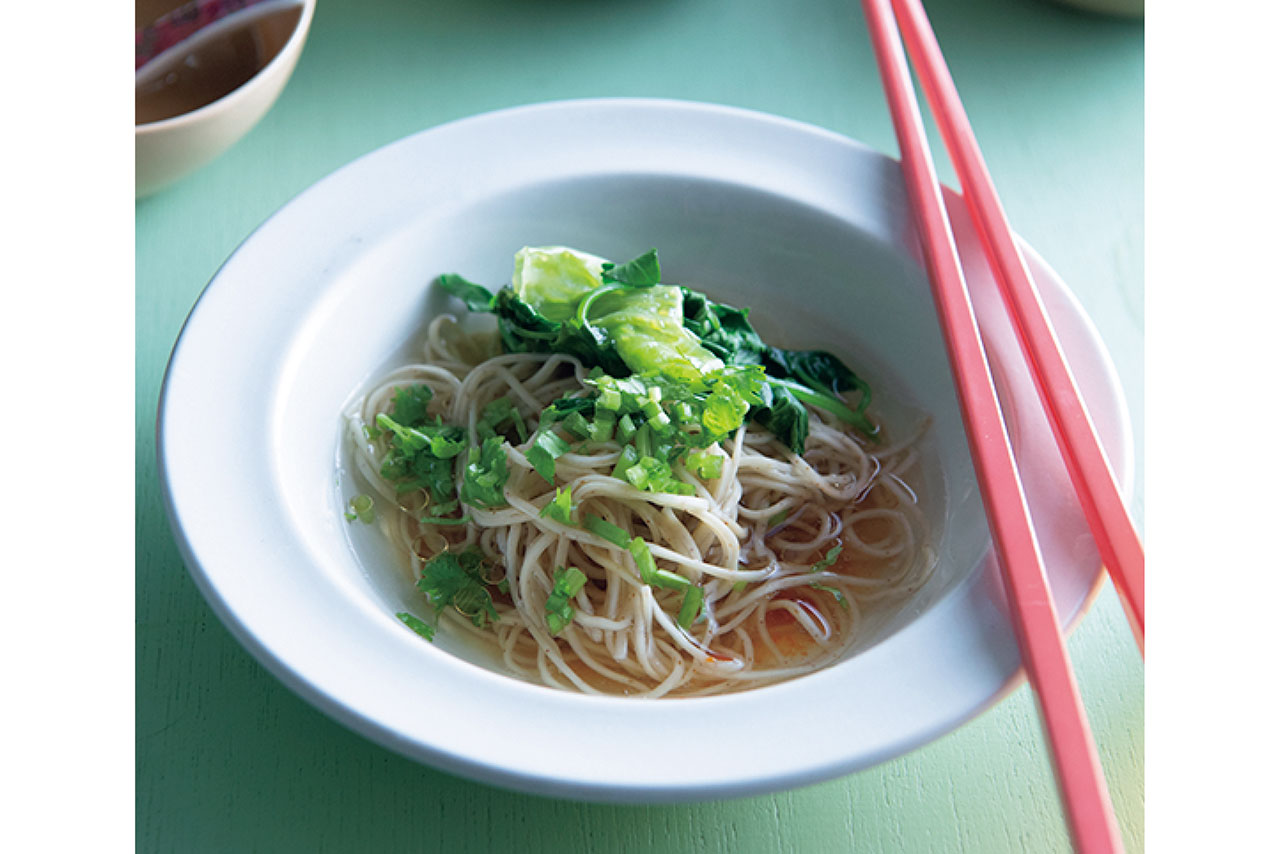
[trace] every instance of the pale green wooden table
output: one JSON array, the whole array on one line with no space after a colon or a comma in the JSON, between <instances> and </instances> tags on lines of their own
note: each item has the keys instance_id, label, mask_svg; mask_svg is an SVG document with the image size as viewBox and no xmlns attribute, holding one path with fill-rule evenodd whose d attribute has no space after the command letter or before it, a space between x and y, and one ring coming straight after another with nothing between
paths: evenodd
<instances>
[{"instance_id":1,"label":"pale green wooden table","mask_svg":"<svg viewBox=\"0 0 1280 854\"><path fill-rule=\"evenodd\" d=\"M840 0L320 0L312 34L294 77L271 114L236 147L202 172L137 206L137 834L139 851L399 851L1016 852L1069 850L1031 693L1024 687L959 732L867 772L801 790L737 801L667 807L616 807L547 800L474 784L410 762L343 729L286 690L231 639L190 582L168 532L159 496L154 459L154 412L165 361L185 316L215 269L256 225L308 185L361 154L411 133L472 113L532 102L586 96L661 96L736 105L815 123L897 155L857 1ZM928 7L1013 224L1062 275L1094 319L1119 368L1139 439L1138 477L1141 484L1143 285L1143 25L1078 13L1041 0L931 0ZM1128 849L1143 850L1143 666L1109 584L1069 643Z\"/></svg>"}]
</instances>

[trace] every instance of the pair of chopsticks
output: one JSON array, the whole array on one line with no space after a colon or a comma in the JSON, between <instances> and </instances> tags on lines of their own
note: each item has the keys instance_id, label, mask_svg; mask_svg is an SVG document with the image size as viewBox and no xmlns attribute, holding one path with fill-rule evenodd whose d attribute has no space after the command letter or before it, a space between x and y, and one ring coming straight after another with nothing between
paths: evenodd
<instances>
[{"instance_id":1,"label":"pair of chopsticks","mask_svg":"<svg viewBox=\"0 0 1280 854\"><path fill-rule=\"evenodd\" d=\"M899 143L907 189L918 227L972 456L1002 572L1024 665L1038 699L1045 736L1050 745L1067 823L1077 850L1084 852L1122 851L1118 828L1094 744L1073 675L1017 469L999 407L933 163L902 42L904 37L960 181L968 211L976 226L1087 521L1127 613L1140 649L1144 646L1144 550L997 197L958 94L920 0L863 0L863 7Z\"/></svg>"}]
</instances>

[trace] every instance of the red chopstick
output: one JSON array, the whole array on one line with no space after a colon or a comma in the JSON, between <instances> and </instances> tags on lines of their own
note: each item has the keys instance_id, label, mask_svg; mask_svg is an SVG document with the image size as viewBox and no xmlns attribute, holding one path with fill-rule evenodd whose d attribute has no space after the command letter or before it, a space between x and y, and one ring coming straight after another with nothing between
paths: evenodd
<instances>
[{"instance_id":1,"label":"red chopstick","mask_svg":"<svg viewBox=\"0 0 1280 854\"><path fill-rule=\"evenodd\" d=\"M1145 620L1144 588L1145 552L1072 375L1004 213L955 86L920 0L891 0L904 39L958 175L968 209L1017 330L1019 341L1099 552L1124 605L1140 650L1144 648Z\"/></svg>"},{"instance_id":2,"label":"red chopstick","mask_svg":"<svg viewBox=\"0 0 1280 854\"><path fill-rule=\"evenodd\" d=\"M888 0L862 0L901 151L907 191L915 215L971 453L1010 604L1011 617L1030 682L1038 698L1044 732L1051 749L1067 822L1076 849L1085 853L1122 851L1118 828L1094 744L1072 672L1032 524L941 195L904 52Z\"/></svg>"}]
</instances>

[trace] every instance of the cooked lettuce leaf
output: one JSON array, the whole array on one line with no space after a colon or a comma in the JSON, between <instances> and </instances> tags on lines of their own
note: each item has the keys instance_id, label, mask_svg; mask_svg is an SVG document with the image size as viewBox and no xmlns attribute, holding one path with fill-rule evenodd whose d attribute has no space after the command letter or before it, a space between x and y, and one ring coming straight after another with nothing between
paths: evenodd
<instances>
[{"instance_id":1,"label":"cooked lettuce leaf","mask_svg":"<svg viewBox=\"0 0 1280 854\"><path fill-rule=\"evenodd\" d=\"M597 256L564 247L524 247L516 253L514 270L511 287L516 296L547 320L558 323L574 317L581 299L602 284L601 273L606 260Z\"/></svg>"},{"instance_id":2,"label":"cooked lettuce leaf","mask_svg":"<svg viewBox=\"0 0 1280 854\"><path fill-rule=\"evenodd\" d=\"M641 288L611 285L584 301L579 313L580 323L603 330L623 361L632 372L642 374L656 372L673 379L689 381L697 380L704 373L722 368L724 363L700 344L696 336L684 327L681 289L672 286L658 285Z\"/></svg>"}]
</instances>

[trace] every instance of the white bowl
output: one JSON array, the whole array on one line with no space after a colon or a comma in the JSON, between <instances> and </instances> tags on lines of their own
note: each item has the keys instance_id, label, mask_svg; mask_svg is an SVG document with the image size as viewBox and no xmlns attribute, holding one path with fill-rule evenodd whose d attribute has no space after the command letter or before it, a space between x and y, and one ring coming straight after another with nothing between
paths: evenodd
<instances>
[{"instance_id":1,"label":"white bowl","mask_svg":"<svg viewBox=\"0 0 1280 854\"><path fill-rule=\"evenodd\" d=\"M216 275L189 318L173 354L162 395L157 448L174 533L197 585L235 636L286 684L334 718L395 751L467 777L545 794L611 801L672 801L758 793L832 778L901 754L958 726L1000 698L1021 675L994 561L896 162L836 134L790 121L734 109L677 102L622 99L555 103L484 115L417 134L358 160L306 191L253 233ZM375 530L343 521L339 413L355 389L400 354L447 301L426 284L445 270L496 286L508 279L513 252L523 244L566 244L620 259L657 246L666 278L751 308L761 333L783 345L834 348L866 375L881 396L931 413L936 421L924 448L932 472L924 489L942 559L932 583L843 663L787 683L717 698L645 700L583 696L518 682L442 636L426 644L392 616L418 602ZM1100 582L1100 565L1012 338L961 203L951 196L952 215L1019 456L1059 612L1065 624L1081 616ZM1117 379L1095 332L1064 285L1030 249L1028 259L1123 484L1131 483L1131 435Z\"/></svg>"},{"instance_id":2,"label":"white bowl","mask_svg":"<svg viewBox=\"0 0 1280 854\"><path fill-rule=\"evenodd\" d=\"M219 99L191 111L162 120L135 125L135 195L139 198L152 194L214 160L252 129L275 102L293 72L306 40L314 13L316 0L301 0L301 14L289 38L277 54L249 80ZM209 30L221 27L225 20L210 25ZM169 49L176 52L183 50L180 45Z\"/></svg>"}]
</instances>

